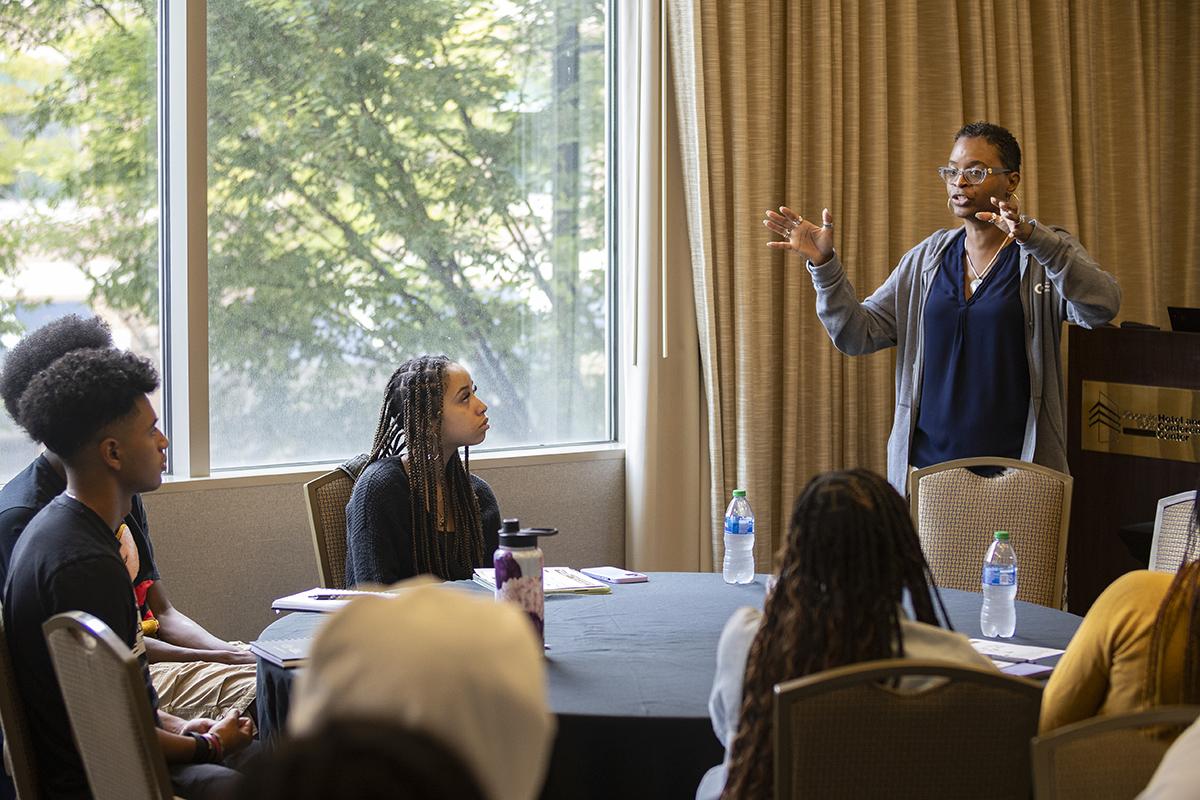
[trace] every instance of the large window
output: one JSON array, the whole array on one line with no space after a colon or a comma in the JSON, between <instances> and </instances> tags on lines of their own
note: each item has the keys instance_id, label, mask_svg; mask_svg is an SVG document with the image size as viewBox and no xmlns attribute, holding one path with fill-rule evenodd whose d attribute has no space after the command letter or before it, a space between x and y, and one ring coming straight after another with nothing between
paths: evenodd
<instances>
[{"instance_id":1,"label":"large window","mask_svg":"<svg viewBox=\"0 0 1200 800\"><path fill-rule=\"evenodd\" d=\"M207 86L207 193L187 190L188 203L207 204L207 263L188 263L207 278L207 399L189 403L187 414L204 414L211 470L341 459L369 448L386 378L404 358L424 352L447 353L469 367L493 418L487 448L602 441L612 438L612 399L608 206L609 24L604 0L208 0L204 81L187 80L188 91ZM0 206L0 315L6 342L34 323L28 282L48 263L71 264L80 277L82 303L122 319L122 342L146 353L158 351L158 218L154 126L156 2L4 4L0 90L22 100L2 103L6 128L0 128L0 203L18 202L17 212ZM168 70L190 63L162 47ZM0 481L29 454L0 465ZM197 332L163 316L169 331ZM165 180L180 182L187 171L172 169ZM167 359L167 373L192 367Z\"/></svg>"},{"instance_id":2,"label":"large window","mask_svg":"<svg viewBox=\"0 0 1200 800\"><path fill-rule=\"evenodd\" d=\"M16 3L0 3L0 358L23 334L67 313L98 314L110 322L115 342L159 361L157 136L156 132L156 42L154 18L142 3ZM8 479L34 456L38 449L0 411L0 482Z\"/></svg>"}]
</instances>

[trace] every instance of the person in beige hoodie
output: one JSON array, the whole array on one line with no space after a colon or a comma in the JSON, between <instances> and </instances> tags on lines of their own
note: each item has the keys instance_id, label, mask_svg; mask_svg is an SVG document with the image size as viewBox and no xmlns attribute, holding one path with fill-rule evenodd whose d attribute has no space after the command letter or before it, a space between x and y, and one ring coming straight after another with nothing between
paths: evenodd
<instances>
[{"instance_id":1,"label":"person in beige hoodie","mask_svg":"<svg viewBox=\"0 0 1200 800\"><path fill-rule=\"evenodd\" d=\"M372 721L425 735L462 762L488 800L531 800L537 797L545 777L555 726L548 702L544 652L526 615L513 605L455 587L427 585L428 577L398 585L417 584L392 598L369 596L355 600L323 626L313 644L307 668L298 676L288 723L289 735L307 736L336 720Z\"/></svg>"}]
</instances>

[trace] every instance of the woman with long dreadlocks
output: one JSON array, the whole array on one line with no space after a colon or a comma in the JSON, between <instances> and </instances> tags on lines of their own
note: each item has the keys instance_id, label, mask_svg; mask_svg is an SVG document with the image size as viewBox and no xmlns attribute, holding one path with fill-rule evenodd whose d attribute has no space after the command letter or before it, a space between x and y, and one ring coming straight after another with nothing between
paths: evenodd
<instances>
[{"instance_id":1,"label":"woman with long dreadlocks","mask_svg":"<svg viewBox=\"0 0 1200 800\"><path fill-rule=\"evenodd\" d=\"M776 683L845 665L893 657L954 661L989 668L990 662L974 650L964 636L939 627L935 604L947 618L905 503L884 478L865 469L825 473L812 479L795 502L786 540L778 555L778 582L766 600L764 612L743 607L730 618L721 635L710 707L715 733L726 749L725 762L707 772L698 788L696 798L768 798L773 792L772 695ZM908 619L901 605L907 591L917 621ZM918 689L921 683L903 682L904 689Z\"/></svg>"},{"instance_id":2,"label":"woman with long dreadlocks","mask_svg":"<svg viewBox=\"0 0 1200 800\"><path fill-rule=\"evenodd\" d=\"M1127 573L1111 583L1092 605L1051 676L1044 691L1040 723L1042 732L1096 716L1136 711L1163 705L1200 703L1200 547L1200 525L1195 507L1181 566L1176 574L1140 570Z\"/></svg>"},{"instance_id":3,"label":"woman with long dreadlocks","mask_svg":"<svg viewBox=\"0 0 1200 800\"><path fill-rule=\"evenodd\" d=\"M369 582L387 584L418 574L431 573L447 580L468 579L475 567L488 564L497 545L500 516L495 496L486 482L469 472L469 447L483 442L489 427L486 404L476 395L476 388L467 370L447 357L425 355L405 361L389 378L372 449L346 508L347 527L346 586Z\"/></svg>"}]
</instances>

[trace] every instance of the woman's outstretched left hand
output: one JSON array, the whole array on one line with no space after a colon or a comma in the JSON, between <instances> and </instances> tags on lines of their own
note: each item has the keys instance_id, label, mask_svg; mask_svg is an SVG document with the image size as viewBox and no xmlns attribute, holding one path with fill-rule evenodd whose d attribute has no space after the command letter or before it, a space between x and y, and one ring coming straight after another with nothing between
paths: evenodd
<instances>
[{"instance_id":1,"label":"woman's outstretched left hand","mask_svg":"<svg viewBox=\"0 0 1200 800\"><path fill-rule=\"evenodd\" d=\"M1019 204L1015 196L1004 202L993 196L990 202L999 210L995 212L979 212L975 215L978 220L992 223L1005 232L1008 237L1014 239L1019 243L1024 243L1032 232L1032 225L1019 210Z\"/></svg>"}]
</instances>

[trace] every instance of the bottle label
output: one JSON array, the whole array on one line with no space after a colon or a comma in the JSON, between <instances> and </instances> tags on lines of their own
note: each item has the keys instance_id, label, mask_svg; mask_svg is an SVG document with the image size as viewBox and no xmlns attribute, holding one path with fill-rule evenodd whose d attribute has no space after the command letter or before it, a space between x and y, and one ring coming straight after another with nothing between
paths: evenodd
<instances>
[{"instance_id":1,"label":"bottle label","mask_svg":"<svg viewBox=\"0 0 1200 800\"><path fill-rule=\"evenodd\" d=\"M748 517L726 516L724 524L724 530L726 534L754 534L754 517Z\"/></svg>"},{"instance_id":2,"label":"bottle label","mask_svg":"<svg viewBox=\"0 0 1200 800\"><path fill-rule=\"evenodd\" d=\"M1011 567L985 566L983 570L982 583L986 586L1017 586L1017 570Z\"/></svg>"},{"instance_id":3,"label":"bottle label","mask_svg":"<svg viewBox=\"0 0 1200 800\"><path fill-rule=\"evenodd\" d=\"M539 638L544 640L544 613L543 554L540 548L532 548L513 551L502 547L494 553L495 581L496 585L495 598L515 603L527 613Z\"/></svg>"}]
</instances>

